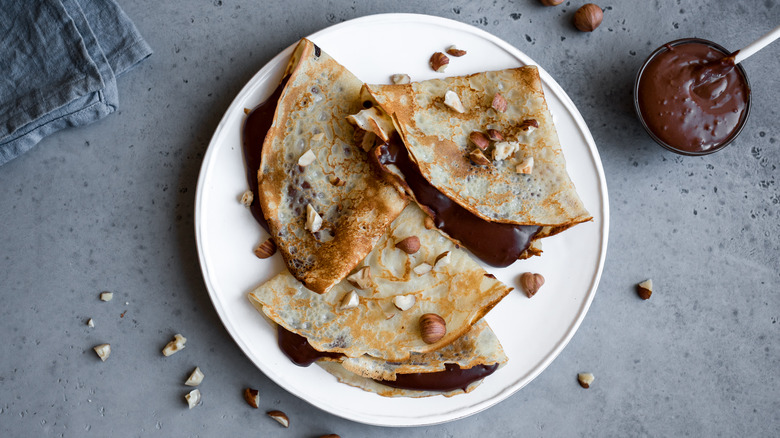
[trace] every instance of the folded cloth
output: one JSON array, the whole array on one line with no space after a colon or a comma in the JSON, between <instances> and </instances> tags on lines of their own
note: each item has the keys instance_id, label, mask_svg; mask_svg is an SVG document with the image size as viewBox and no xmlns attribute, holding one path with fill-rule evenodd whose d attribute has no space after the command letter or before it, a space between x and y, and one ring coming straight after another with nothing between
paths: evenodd
<instances>
[{"instance_id":1,"label":"folded cloth","mask_svg":"<svg viewBox=\"0 0 780 438\"><path fill-rule=\"evenodd\" d=\"M66 127L85 125L114 112L118 105L116 77L131 68L150 55L152 51L129 18L113 0L0 0L0 166L35 146L43 137Z\"/></svg>"}]
</instances>

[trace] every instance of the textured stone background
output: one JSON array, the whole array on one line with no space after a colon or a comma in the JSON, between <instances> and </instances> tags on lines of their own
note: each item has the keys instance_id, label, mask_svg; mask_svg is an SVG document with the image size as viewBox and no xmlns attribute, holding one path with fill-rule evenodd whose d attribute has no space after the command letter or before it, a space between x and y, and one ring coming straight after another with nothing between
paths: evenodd
<instances>
[{"instance_id":1,"label":"textured stone background","mask_svg":"<svg viewBox=\"0 0 780 438\"><path fill-rule=\"evenodd\" d=\"M780 426L780 205L779 170L780 41L745 62L754 92L751 118L737 142L708 158L679 157L658 147L643 132L633 113L631 89L636 70L653 48L676 38L698 36L737 50L780 23L780 4L775 0L679 0L607 1L603 25L591 34L580 34L569 23L574 10L586 1L571 1L554 9L540 6L536 0L476 2L364 1L163 1L119 0L156 52L149 60L119 80L120 111L91 126L59 132L0 169L0 330L0 436L263 436L312 437L333 432L346 436L776 436ZM610 194L611 224L608 255L599 290L588 315L570 344L544 373L512 397L483 413L445 425L401 430L364 426L323 413L273 384L247 360L222 327L201 280L194 241L193 212L196 179L207 144L226 107L247 80L275 54L303 36L344 20L381 12L414 12L442 16L477 26L511 43L541 64L571 96L593 132L605 169ZM261 413L247 408L239 393L248 384L262 389L262 409L281 408L292 417L294 427L285 431ZM206 370L204 405L191 412L183 405L181 381L195 364ZM174 332L188 334L188 352L164 360L158 351ZM652 276L657 288L651 300L642 303L633 292L634 284ZM116 349L106 365L97 361L90 347L110 339ZM597 378L590 390L579 389L574 375L581 370L591 370ZM106 305L95 298L102 289L115 291L114 301ZM83 324L90 316L98 323L94 330Z\"/></svg>"}]
</instances>

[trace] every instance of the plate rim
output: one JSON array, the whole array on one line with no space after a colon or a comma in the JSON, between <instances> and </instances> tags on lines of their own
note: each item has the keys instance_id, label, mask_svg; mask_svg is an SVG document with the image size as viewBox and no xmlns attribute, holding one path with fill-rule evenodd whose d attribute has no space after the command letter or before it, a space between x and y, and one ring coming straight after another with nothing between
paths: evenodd
<instances>
[{"instance_id":1,"label":"plate rim","mask_svg":"<svg viewBox=\"0 0 780 438\"><path fill-rule=\"evenodd\" d=\"M423 14L403 13L386 13L369 15L348 20L317 31L306 37L313 40L326 35L340 32L349 27L374 22L402 22L406 24L417 22L428 25L438 25L455 30L467 32L494 44L524 64L537 66L544 85L552 91L570 114L588 147L589 156L597 175L602 225L599 231L600 235L597 268L576 319L567 327L565 336L560 340L530 373L520 376L491 398L459 408L422 417L411 417L413 422L392 421L403 419L397 416L379 418L364 414L355 415L352 411L335 409L310 400L303 394L291 387L273 371L262 365L250 354L247 347L226 315L226 311L216 294L203 248L201 205L204 201L208 171L215 161L217 139L225 128L229 118L257 82L274 73L275 66L284 59L289 57L297 41L274 56L246 82L225 111L210 140L199 171L195 196L194 227L199 263L207 291L222 324L245 356L270 379L291 394L322 410L345 419L371 425L390 427L409 427L435 425L457 420L478 413L503 401L535 379L557 358L573 337L587 314L597 291L605 263L609 231L609 201L606 180L598 149L584 119L569 96L545 70L523 52L496 36L474 26L447 18Z\"/></svg>"}]
</instances>

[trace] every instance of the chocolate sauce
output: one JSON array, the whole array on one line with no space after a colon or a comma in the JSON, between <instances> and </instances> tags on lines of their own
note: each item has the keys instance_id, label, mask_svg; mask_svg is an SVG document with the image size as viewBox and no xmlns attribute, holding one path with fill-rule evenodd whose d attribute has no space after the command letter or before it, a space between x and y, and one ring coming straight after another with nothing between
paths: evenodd
<instances>
[{"instance_id":1,"label":"chocolate sauce","mask_svg":"<svg viewBox=\"0 0 780 438\"><path fill-rule=\"evenodd\" d=\"M734 57L704 42L686 41L678 44L671 43L664 46L644 67L637 85L637 102L640 113L648 129L660 140L675 149L694 154L709 152L726 145L739 131L745 119L750 91L746 78L740 69L734 67Z\"/></svg>"},{"instance_id":2,"label":"chocolate sauce","mask_svg":"<svg viewBox=\"0 0 780 438\"><path fill-rule=\"evenodd\" d=\"M312 347L306 338L290 331L279 325L277 327L277 336L278 344L283 353L293 362L299 366L305 367L310 365L320 358L340 358L345 355L339 353L325 352L318 351Z\"/></svg>"},{"instance_id":3,"label":"chocolate sauce","mask_svg":"<svg viewBox=\"0 0 780 438\"><path fill-rule=\"evenodd\" d=\"M480 365L467 369L462 369L456 364L445 364L445 371L426 373L396 374L396 381L375 380L379 383L388 386L405 389L427 391L437 391L446 392L458 389L466 389L470 384L491 374L497 369L498 364L490 365ZM326 358L338 359L345 356L339 353L322 352L315 349L310 345L306 338L287 330L281 326L277 326L278 344L285 355L297 365L305 367L310 365L319 359Z\"/></svg>"},{"instance_id":4,"label":"chocolate sauce","mask_svg":"<svg viewBox=\"0 0 780 438\"><path fill-rule=\"evenodd\" d=\"M396 134L389 142L375 147L374 155L382 166L393 164L399 168L403 174L406 183L413 192L417 202L433 211L435 225L469 249L476 257L493 266L502 267L512 264L530 244L531 240L542 227L507 224L487 221L470 212L443 194L425 179L418 168L410 159L407 151Z\"/></svg>"},{"instance_id":5,"label":"chocolate sauce","mask_svg":"<svg viewBox=\"0 0 780 438\"><path fill-rule=\"evenodd\" d=\"M396 374L396 381L374 380L384 385L396 388L414 390L447 392L461 389L465 391L470 384L491 374L498 368L498 364L488 365L477 365L471 368L465 369L461 369L458 364L449 363L445 363L445 371L425 373Z\"/></svg>"},{"instance_id":6,"label":"chocolate sauce","mask_svg":"<svg viewBox=\"0 0 780 438\"><path fill-rule=\"evenodd\" d=\"M259 202L257 174L261 164L262 148L265 137L273 122L274 115L279 98L289 77L288 75L280 83L269 98L252 110L245 119L242 131L242 139L247 179L250 189L254 195L250 210L255 219L265 230L270 232L268 224L262 212Z\"/></svg>"}]
</instances>

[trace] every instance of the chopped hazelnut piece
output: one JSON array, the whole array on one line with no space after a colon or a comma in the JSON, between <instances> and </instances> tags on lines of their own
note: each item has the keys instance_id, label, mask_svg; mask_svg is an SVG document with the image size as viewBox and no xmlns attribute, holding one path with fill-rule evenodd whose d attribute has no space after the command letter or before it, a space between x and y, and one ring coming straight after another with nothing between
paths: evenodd
<instances>
[{"instance_id":1,"label":"chopped hazelnut piece","mask_svg":"<svg viewBox=\"0 0 780 438\"><path fill-rule=\"evenodd\" d=\"M287 428L289 427L290 421L286 414L282 411L274 410L275 411L271 411L267 412L267 415L275 420L284 427Z\"/></svg>"},{"instance_id":2,"label":"chopped hazelnut piece","mask_svg":"<svg viewBox=\"0 0 780 438\"><path fill-rule=\"evenodd\" d=\"M354 286L360 289L368 289L371 284L370 266L364 266L358 270L353 274L346 277L347 281Z\"/></svg>"},{"instance_id":3,"label":"chopped hazelnut piece","mask_svg":"<svg viewBox=\"0 0 780 438\"><path fill-rule=\"evenodd\" d=\"M359 305L359 297L355 290L352 290L346 293L342 299L340 307L341 310L346 310L350 309L355 308Z\"/></svg>"},{"instance_id":4,"label":"chopped hazelnut piece","mask_svg":"<svg viewBox=\"0 0 780 438\"><path fill-rule=\"evenodd\" d=\"M91 318L87 321L87 325L90 327L95 327L94 322L92 318Z\"/></svg>"},{"instance_id":5,"label":"chopped hazelnut piece","mask_svg":"<svg viewBox=\"0 0 780 438\"><path fill-rule=\"evenodd\" d=\"M194 389L184 396L188 404L189 409L191 409L200 404L201 400L201 394L199 390L200 389Z\"/></svg>"},{"instance_id":6,"label":"chopped hazelnut piece","mask_svg":"<svg viewBox=\"0 0 780 438\"><path fill-rule=\"evenodd\" d=\"M184 384L187 386L198 386L202 381L205 376L199 368L200 367L196 367L192 372Z\"/></svg>"},{"instance_id":7,"label":"chopped hazelnut piece","mask_svg":"<svg viewBox=\"0 0 780 438\"><path fill-rule=\"evenodd\" d=\"M483 133L478 131L473 131L469 136L469 140L476 145L479 149L483 151L487 149L490 145L490 141L488 137Z\"/></svg>"},{"instance_id":8,"label":"chopped hazelnut piece","mask_svg":"<svg viewBox=\"0 0 780 438\"><path fill-rule=\"evenodd\" d=\"M637 285L637 292L640 297L644 300L648 300L652 295L653 289L652 279L648 279Z\"/></svg>"},{"instance_id":9,"label":"chopped hazelnut piece","mask_svg":"<svg viewBox=\"0 0 780 438\"><path fill-rule=\"evenodd\" d=\"M522 174L532 174L533 171L534 161L533 157L527 157L520 163L516 167L516 172Z\"/></svg>"},{"instance_id":10,"label":"chopped hazelnut piece","mask_svg":"<svg viewBox=\"0 0 780 438\"><path fill-rule=\"evenodd\" d=\"M110 344L102 344L95 346L93 349L103 362L105 362L109 357L111 352L111 348Z\"/></svg>"},{"instance_id":11,"label":"chopped hazelnut piece","mask_svg":"<svg viewBox=\"0 0 780 438\"><path fill-rule=\"evenodd\" d=\"M250 207L253 201L253 194L251 190L246 190L242 195L240 199L241 204L248 208L249 207Z\"/></svg>"},{"instance_id":12,"label":"chopped hazelnut piece","mask_svg":"<svg viewBox=\"0 0 780 438\"><path fill-rule=\"evenodd\" d=\"M413 269L414 272L419 275L423 275L431 271L432 270L432 266L430 264L426 263L421 263Z\"/></svg>"},{"instance_id":13,"label":"chopped hazelnut piece","mask_svg":"<svg viewBox=\"0 0 780 438\"><path fill-rule=\"evenodd\" d=\"M255 408L259 408L259 392L257 389L247 388L244 391L244 399L251 407Z\"/></svg>"},{"instance_id":14,"label":"chopped hazelnut piece","mask_svg":"<svg viewBox=\"0 0 780 438\"><path fill-rule=\"evenodd\" d=\"M416 302L416 295L398 295L393 298L393 303L395 307L402 311L405 311L413 307Z\"/></svg>"},{"instance_id":15,"label":"chopped hazelnut piece","mask_svg":"<svg viewBox=\"0 0 780 438\"><path fill-rule=\"evenodd\" d=\"M324 139L325 134L323 132L319 132L321 133L314 134L311 138L312 141L317 142L318 142Z\"/></svg>"},{"instance_id":16,"label":"chopped hazelnut piece","mask_svg":"<svg viewBox=\"0 0 780 438\"><path fill-rule=\"evenodd\" d=\"M330 175L328 178L329 182L333 185L338 187L342 186L346 184L346 182L342 180L338 177L334 175Z\"/></svg>"},{"instance_id":17,"label":"chopped hazelnut piece","mask_svg":"<svg viewBox=\"0 0 780 438\"><path fill-rule=\"evenodd\" d=\"M474 164L481 165L487 165L491 164L490 160L488 159L480 149L475 149L470 152L468 157Z\"/></svg>"},{"instance_id":18,"label":"chopped hazelnut piece","mask_svg":"<svg viewBox=\"0 0 780 438\"><path fill-rule=\"evenodd\" d=\"M465 108L462 103L458 95L454 92L450 90L447 90L444 97L444 104L459 113L465 113Z\"/></svg>"},{"instance_id":19,"label":"chopped hazelnut piece","mask_svg":"<svg viewBox=\"0 0 780 438\"><path fill-rule=\"evenodd\" d=\"M495 143L493 153L493 160L504 160L510 157L519 150L519 143L515 142L510 142L504 141Z\"/></svg>"},{"instance_id":20,"label":"chopped hazelnut piece","mask_svg":"<svg viewBox=\"0 0 780 438\"><path fill-rule=\"evenodd\" d=\"M254 253L258 258L263 259L269 258L275 254L277 250L277 247L273 239L269 238L259 245L254 249Z\"/></svg>"},{"instance_id":21,"label":"chopped hazelnut piece","mask_svg":"<svg viewBox=\"0 0 780 438\"><path fill-rule=\"evenodd\" d=\"M102 292L99 296L100 300L107 302L112 300L113 298L113 293L111 292Z\"/></svg>"},{"instance_id":22,"label":"chopped hazelnut piece","mask_svg":"<svg viewBox=\"0 0 780 438\"><path fill-rule=\"evenodd\" d=\"M312 204L307 204L306 226L304 227L310 232L314 233L320 230L323 222L321 217L311 205Z\"/></svg>"},{"instance_id":23,"label":"chopped hazelnut piece","mask_svg":"<svg viewBox=\"0 0 780 438\"><path fill-rule=\"evenodd\" d=\"M411 82L411 77L407 74L395 74L391 76L391 80L393 84L407 84Z\"/></svg>"},{"instance_id":24,"label":"chopped hazelnut piece","mask_svg":"<svg viewBox=\"0 0 780 438\"><path fill-rule=\"evenodd\" d=\"M586 389L588 389L593 381L594 381L594 377L592 373L579 373L577 377L578 377L578 381L581 386Z\"/></svg>"},{"instance_id":25,"label":"chopped hazelnut piece","mask_svg":"<svg viewBox=\"0 0 780 438\"><path fill-rule=\"evenodd\" d=\"M449 58L444 53L440 52L436 52L430 57L429 64L434 71L439 72L444 72L449 63Z\"/></svg>"},{"instance_id":26,"label":"chopped hazelnut piece","mask_svg":"<svg viewBox=\"0 0 780 438\"><path fill-rule=\"evenodd\" d=\"M487 133L489 140L494 141L502 141L505 139L502 132L498 130L494 129L489 129L488 128Z\"/></svg>"},{"instance_id":27,"label":"chopped hazelnut piece","mask_svg":"<svg viewBox=\"0 0 780 438\"><path fill-rule=\"evenodd\" d=\"M455 57L460 57L465 55L468 53L464 50L459 49L454 45L452 45L446 50L447 54L448 54Z\"/></svg>"},{"instance_id":28,"label":"chopped hazelnut piece","mask_svg":"<svg viewBox=\"0 0 780 438\"><path fill-rule=\"evenodd\" d=\"M185 344L187 339L180 334L175 334L174 339L167 344L162 351L163 355L167 357L172 355L177 352L185 348Z\"/></svg>"},{"instance_id":29,"label":"chopped hazelnut piece","mask_svg":"<svg viewBox=\"0 0 780 438\"><path fill-rule=\"evenodd\" d=\"M316 155L310 150L312 149L308 149L298 160L297 164L302 167L306 167L312 163L316 160Z\"/></svg>"},{"instance_id":30,"label":"chopped hazelnut piece","mask_svg":"<svg viewBox=\"0 0 780 438\"><path fill-rule=\"evenodd\" d=\"M435 267L444 266L448 265L450 263L451 259L451 255L450 251L446 251L437 256L435 260L434 265Z\"/></svg>"},{"instance_id":31,"label":"chopped hazelnut piece","mask_svg":"<svg viewBox=\"0 0 780 438\"><path fill-rule=\"evenodd\" d=\"M506 99L499 93L495 93L492 103L492 107L497 111L503 113L507 110L507 104L508 106Z\"/></svg>"}]
</instances>

